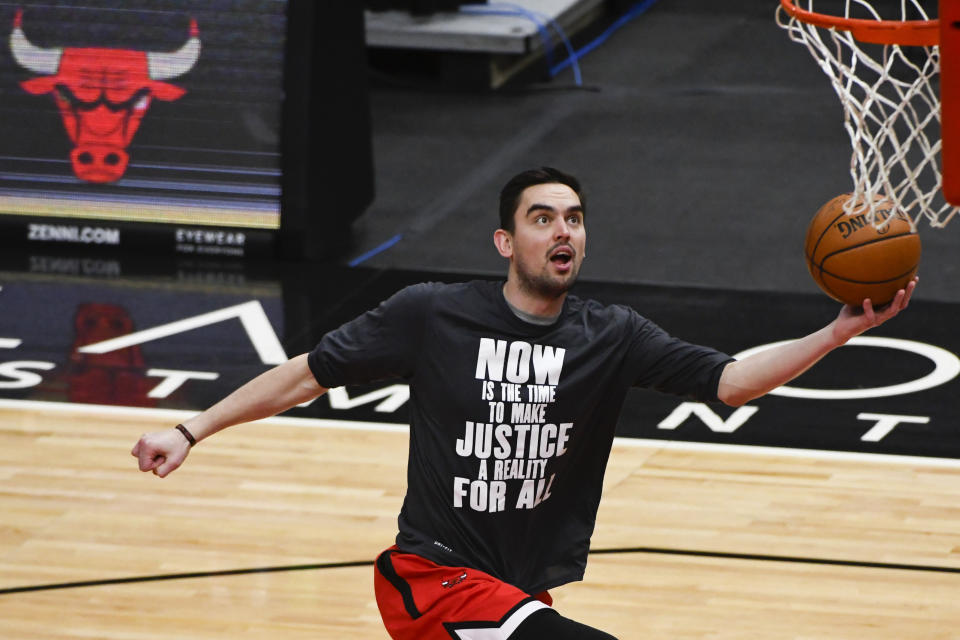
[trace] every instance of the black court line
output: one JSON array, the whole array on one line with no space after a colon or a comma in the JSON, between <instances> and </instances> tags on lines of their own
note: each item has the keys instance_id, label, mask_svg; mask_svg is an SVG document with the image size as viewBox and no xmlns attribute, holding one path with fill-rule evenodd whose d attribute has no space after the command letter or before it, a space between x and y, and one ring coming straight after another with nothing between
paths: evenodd
<instances>
[{"instance_id":1,"label":"black court line","mask_svg":"<svg viewBox=\"0 0 960 640\"><path fill-rule=\"evenodd\" d=\"M620 548L591 550L589 554L596 555L632 553L640 553L728 559L794 563L880 569L948 573L960 574L960 567L949 567L926 565L876 562L821 558L800 557L724 552L658 548L636 547L638 548Z\"/></svg>"},{"instance_id":2,"label":"black court line","mask_svg":"<svg viewBox=\"0 0 960 640\"><path fill-rule=\"evenodd\" d=\"M202 572L180 573L84 581L25 586L0 589L0 595L19 593L76 588L174 580L267 573L344 568L367 566L372 566L373 561L350 561L346 562L276 566Z\"/></svg>"},{"instance_id":3,"label":"black court line","mask_svg":"<svg viewBox=\"0 0 960 640\"><path fill-rule=\"evenodd\" d=\"M939 566L800 557L676 549L645 547L590 550L590 555L607 555L637 553L774 562L780 562L893 570L916 571L960 574L960 567L945 567ZM167 574L25 586L0 589L0 595L100 586L201 578L296 571L318 570L372 566L375 561L348 561L344 562L292 565L200 572Z\"/></svg>"}]
</instances>

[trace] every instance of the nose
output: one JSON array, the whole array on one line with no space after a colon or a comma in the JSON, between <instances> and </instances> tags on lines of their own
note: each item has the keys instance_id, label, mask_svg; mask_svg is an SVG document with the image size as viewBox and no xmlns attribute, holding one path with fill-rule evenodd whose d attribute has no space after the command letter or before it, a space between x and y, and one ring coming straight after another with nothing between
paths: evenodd
<instances>
[{"instance_id":1,"label":"nose","mask_svg":"<svg viewBox=\"0 0 960 640\"><path fill-rule=\"evenodd\" d=\"M75 148L71 153L71 158L75 174L78 178L91 182L112 182L118 180L125 172L129 159L128 154L122 149L111 146L101 145L86 145Z\"/></svg>"},{"instance_id":2,"label":"nose","mask_svg":"<svg viewBox=\"0 0 960 640\"><path fill-rule=\"evenodd\" d=\"M570 227L567 222L563 217L558 217L555 226L555 238L560 239L570 238L571 232Z\"/></svg>"}]
</instances>

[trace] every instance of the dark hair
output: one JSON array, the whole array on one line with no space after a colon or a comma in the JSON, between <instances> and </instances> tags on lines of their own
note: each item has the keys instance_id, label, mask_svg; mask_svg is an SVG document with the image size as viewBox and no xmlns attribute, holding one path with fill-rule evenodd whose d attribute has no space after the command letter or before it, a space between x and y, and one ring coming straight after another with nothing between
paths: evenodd
<instances>
[{"instance_id":1,"label":"dark hair","mask_svg":"<svg viewBox=\"0 0 960 640\"><path fill-rule=\"evenodd\" d=\"M542 167L521 172L509 180L501 191L499 206L500 228L512 233L515 229L514 215L519 204L524 190L534 185L556 183L563 184L571 188L579 198L585 214L585 203L579 180L573 176L551 167Z\"/></svg>"}]
</instances>

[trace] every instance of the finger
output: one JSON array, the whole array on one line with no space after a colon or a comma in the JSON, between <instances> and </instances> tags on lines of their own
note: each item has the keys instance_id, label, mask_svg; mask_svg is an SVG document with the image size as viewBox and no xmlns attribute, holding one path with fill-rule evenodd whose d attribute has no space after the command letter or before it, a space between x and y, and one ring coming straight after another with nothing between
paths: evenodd
<instances>
[{"instance_id":1,"label":"finger","mask_svg":"<svg viewBox=\"0 0 960 640\"><path fill-rule=\"evenodd\" d=\"M131 455L135 457L139 457L139 452L143 436L141 436L141 440L138 440L131 451Z\"/></svg>"},{"instance_id":2,"label":"finger","mask_svg":"<svg viewBox=\"0 0 960 640\"><path fill-rule=\"evenodd\" d=\"M905 289L901 289L896 294L893 300L889 304L882 315L882 321L886 321L896 315L906 307L907 293Z\"/></svg>"},{"instance_id":3,"label":"finger","mask_svg":"<svg viewBox=\"0 0 960 640\"><path fill-rule=\"evenodd\" d=\"M138 458L139 468L142 471L147 471L155 469L167 459L164 455L143 449L145 450L141 450L141 454Z\"/></svg>"},{"instance_id":4,"label":"finger","mask_svg":"<svg viewBox=\"0 0 960 640\"><path fill-rule=\"evenodd\" d=\"M865 319L871 324L873 324L875 319L875 312L870 298L865 298L862 304L862 307Z\"/></svg>"},{"instance_id":5,"label":"finger","mask_svg":"<svg viewBox=\"0 0 960 640\"><path fill-rule=\"evenodd\" d=\"M167 460L165 459L163 463L158 466L154 470L154 474L161 478L165 477L179 466L179 464L172 460Z\"/></svg>"},{"instance_id":6,"label":"finger","mask_svg":"<svg viewBox=\"0 0 960 640\"><path fill-rule=\"evenodd\" d=\"M907 290L911 288L909 283L906 289L902 289L898 291L891 306L895 312L890 315L894 315L901 310L906 307L906 302L908 297Z\"/></svg>"},{"instance_id":7,"label":"finger","mask_svg":"<svg viewBox=\"0 0 960 640\"><path fill-rule=\"evenodd\" d=\"M920 278L916 277L908 283L906 288L904 301L902 307L905 308L907 307L915 289Z\"/></svg>"}]
</instances>

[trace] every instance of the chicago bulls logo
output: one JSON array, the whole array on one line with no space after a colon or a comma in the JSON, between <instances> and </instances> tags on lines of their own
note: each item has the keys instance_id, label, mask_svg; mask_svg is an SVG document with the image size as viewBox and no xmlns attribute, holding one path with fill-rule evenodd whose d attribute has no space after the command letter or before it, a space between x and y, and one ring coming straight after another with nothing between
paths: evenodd
<instances>
[{"instance_id":1,"label":"chicago bulls logo","mask_svg":"<svg viewBox=\"0 0 960 640\"><path fill-rule=\"evenodd\" d=\"M157 402L149 397L149 390L157 384L148 378L145 360L139 344L102 354L82 353L80 347L129 334L134 331L134 323L127 309L117 305L98 303L83 303L77 307L74 319L75 338L65 373L69 401L77 403L102 404L114 404L130 406L155 406Z\"/></svg>"},{"instance_id":2,"label":"chicago bulls logo","mask_svg":"<svg viewBox=\"0 0 960 640\"><path fill-rule=\"evenodd\" d=\"M118 180L124 175L129 161L127 149L153 99L173 101L185 94L185 89L162 81L180 76L191 69L199 58L200 44L197 23L191 18L188 41L178 50L171 52L148 52L124 49L94 48L42 48L31 43L22 31L22 10L17 10L9 44L14 58L23 67L41 76L20 83L24 90L35 95L52 94L62 117L65 128L74 146L70 156L75 175L82 180L95 183L106 183Z\"/></svg>"}]
</instances>

